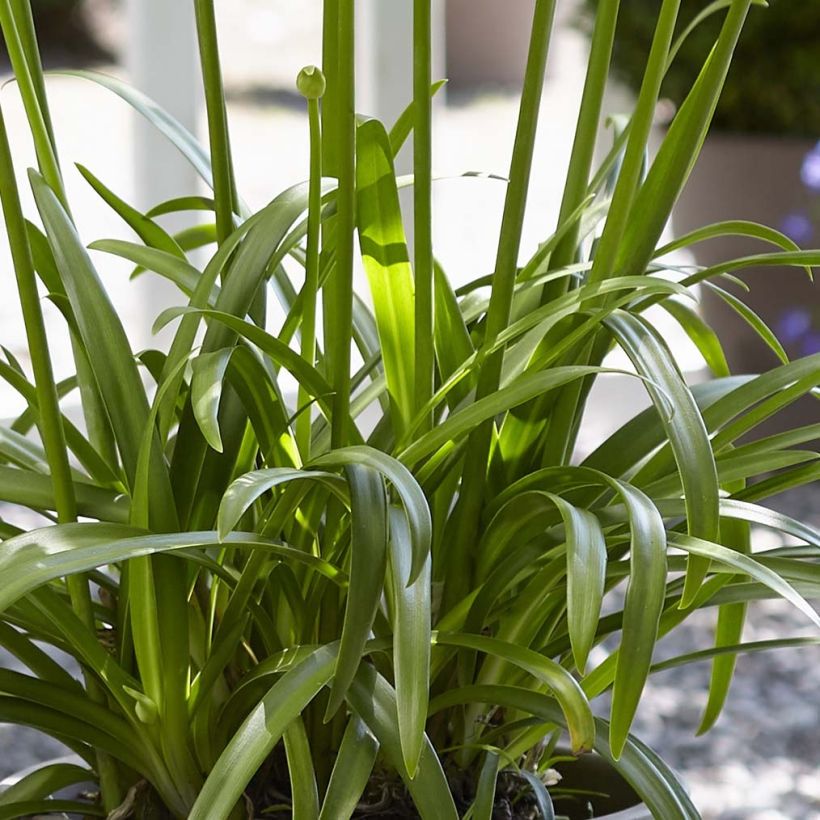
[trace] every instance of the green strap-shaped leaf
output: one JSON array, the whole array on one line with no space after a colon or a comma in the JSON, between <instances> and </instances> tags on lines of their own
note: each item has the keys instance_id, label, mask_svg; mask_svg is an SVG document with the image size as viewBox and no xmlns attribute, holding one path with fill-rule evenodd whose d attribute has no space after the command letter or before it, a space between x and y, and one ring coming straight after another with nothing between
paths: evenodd
<instances>
[{"instance_id":1,"label":"green strap-shaped leaf","mask_svg":"<svg viewBox=\"0 0 820 820\"><path fill-rule=\"evenodd\" d=\"M211 531L145 535L142 531L121 525L77 523L34 530L4 541L0 558L0 612L28 593L57 578L87 571L102 566L157 553L175 552L197 547L217 546L221 544L242 545L268 551L272 554L311 567L332 580L342 582L345 575L326 561L277 541L266 539L255 534L233 534L223 539Z\"/></svg>"},{"instance_id":2,"label":"green strap-shaped leaf","mask_svg":"<svg viewBox=\"0 0 820 820\"><path fill-rule=\"evenodd\" d=\"M301 718L297 717L290 724L283 734L291 788L292 816L295 820L316 820L319 816L319 795L308 736Z\"/></svg>"},{"instance_id":3,"label":"green strap-shaped leaf","mask_svg":"<svg viewBox=\"0 0 820 820\"><path fill-rule=\"evenodd\" d=\"M33 192L91 365L110 418L129 484L134 484L139 448L149 411L147 398L123 327L68 216L55 195L39 175L32 171L30 175ZM161 529L175 529L176 521L168 472L156 438L154 456L151 460L151 510L153 522Z\"/></svg>"},{"instance_id":4,"label":"green strap-shaped leaf","mask_svg":"<svg viewBox=\"0 0 820 820\"><path fill-rule=\"evenodd\" d=\"M719 480L722 484L750 478L769 472L809 461L816 460L819 456L811 451L798 449L770 450L762 448L749 452L726 452L716 459ZM651 496L676 495L680 493L681 485L680 474L674 473L642 487Z\"/></svg>"},{"instance_id":5,"label":"green strap-shaped leaf","mask_svg":"<svg viewBox=\"0 0 820 820\"><path fill-rule=\"evenodd\" d=\"M675 456L687 506L687 524L690 535L711 540L717 536L719 523L719 490L716 464L705 425L695 400L674 363L672 355L659 337L643 319L622 311L618 311L607 318L606 323L640 374L651 380L646 382L647 390L657 408ZM688 606L708 571L708 561L693 559L689 564L681 606ZM671 419L666 401L671 402Z\"/></svg>"},{"instance_id":6,"label":"green strap-shaped leaf","mask_svg":"<svg viewBox=\"0 0 820 820\"><path fill-rule=\"evenodd\" d=\"M716 655L713 660L708 699L697 734L702 734L709 730L717 720L727 699L733 677L737 656L733 654ZM741 602L720 606L718 613L718 620L715 632L715 644L716 648L741 644L746 616L746 604ZM751 552L751 529L748 522L738 519L721 518L720 535L721 544L746 554ZM742 489L742 484L734 489Z\"/></svg>"},{"instance_id":7,"label":"green strap-shaped leaf","mask_svg":"<svg viewBox=\"0 0 820 820\"><path fill-rule=\"evenodd\" d=\"M555 820L555 811L549 794L542 780L533 773L522 768L520 775L528 784L533 794L543 820Z\"/></svg>"},{"instance_id":8,"label":"green strap-shaped leaf","mask_svg":"<svg viewBox=\"0 0 820 820\"><path fill-rule=\"evenodd\" d=\"M292 722L301 715L305 708L332 677L339 650L338 643L319 648L280 678L252 711L229 742L213 767L188 816L189 820L226 820L240 800L247 785Z\"/></svg>"},{"instance_id":9,"label":"green strap-shaped leaf","mask_svg":"<svg viewBox=\"0 0 820 820\"><path fill-rule=\"evenodd\" d=\"M160 328L178 316L197 315L216 320L213 324L222 324L255 345L278 365L288 370L327 411L327 397L331 395L332 389L320 373L299 356L294 350L277 338L251 323L238 318L231 314L220 311L190 307L168 308L162 313L155 324L155 330Z\"/></svg>"},{"instance_id":10,"label":"green strap-shaped leaf","mask_svg":"<svg viewBox=\"0 0 820 820\"><path fill-rule=\"evenodd\" d=\"M54 73L82 78L93 82L115 93L142 115L179 150L209 187L213 187L210 158L207 152L192 133L177 120L154 101L141 92L116 78L102 73L85 70L68 70Z\"/></svg>"},{"instance_id":11,"label":"green strap-shaped leaf","mask_svg":"<svg viewBox=\"0 0 820 820\"><path fill-rule=\"evenodd\" d=\"M634 467L668 441L661 419L654 405L639 413L627 422L611 435L582 462L583 466L594 468L615 477L623 477L630 474ZM734 376L728 378L709 381L692 386L692 394L701 410L708 416L708 407L719 399L729 394L737 387L751 381L753 377L741 376ZM670 451L670 456L674 465L674 458Z\"/></svg>"},{"instance_id":12,"label":"green strap-shaped leaf","mask_svg":"<svg viewBox=\"0 0 820 820\"><path fill-rule=\"evenodd\" d=\"M608 743L609 728L606 721L595 718L595 750L615 766L647 805L653 817L671 820L700 820L700 816L688 795L670 769L645 746L630 736L618 760L613 756ZM468 703L491 704L528 713L548 723L566 728L566 721L560 708L552 698L540 693L514 686L483 686L479 685L452 689L434 699L430 708L431 715L456 705Z\"/></svg>"},{"instance_id":13,"label":"green strap-shaped leaf","mask_svg":"<svg viewBox=\"0 0 820 820\"><path fill-rule=\"evenodd\" d=\"M414 285L402 220L389 140L383 125L378 120L369 119L358 126L356 146L357 156L357 218L359 239L364 267L369 281L396 435L402 434L414 410Z\"/></svg>"},{"instance_id":14,"label":"green strap-shaped leaf","mask_svg":"<svg viewBox=\"0 0 820 820\"><path fill-rule=\"evenodd\" d=\"M298 184L284 191L249 221L251 225L243 236L241 228L224 241L220 249L233 247L238 233L241 238L229 264L223 271L223 283L216 305L217 311L240 321L250 310L268 276L279 277L280 264L286 252L281 243L291 227L306 209L308 192L306 184ZM171 468L171 472L180 520L188 521L199 486L201 497L209 492L220 495L229 482L234 462L215 453L208 460L208 448L189 407L180 423ZM229 404L221 430L226 453L235 452L244 433L244 420L238 401ZM202 352L207 353L235 345L238 331L226 321L210 322L202 343ZM280 286L284 310L288 311L295 296L292 284L282 271ZM303 366L309 367L299 356L290 351ZM279 348L288 348L285 343L279 341ZM202 296L210 295L209 287Z\"/></svg>"},{"instance_id":15,"label":"green strap-shaped leaf","mask_svg":"<svg viewBox=\"0 0 820 820\"><path fill-rule=\"evenodd\" d=\"M707 649L676 656L653 665L653 673L710 659L725 655L731 655L748 654L767 651L780 648L792 648L815 647L820 645L820 637L812 638L798 637L751 642L727 646L718 646Z\"/></svg>"},{"instance_id":16,"label":"green strap-shaped leaf","mask_svg":"<svg viewBox=\"0 0 820 820\"><path fill-rule=\"evenodd\" d=\"M434 429L420 437L398 455L402 462L412 465L431 455L441 447L469 433L482 423L535 397L578 379L605 372L623 372L605 368L586 366L554 367L544 372L524 373L502 388L455 413Z\"/></svg>"},{"instance_id":17,"label":"green strap-shaped leaf","mask_svg":"<svg viewBox=\"0 0 820 820\"><path fill-rule=\"evenodd\" d=\"M124 201L102 183L94 174L81 164L77 164L77 168L82 176L109 206L122 218L147 246L164 251L184 260L185 254L174 239L157 223Z\"/></svg>"},{"instance_id":18,"label":"green strap-shaped leaf","mask_svg":"<svg viewBox=\"0 0 820 820\"><path fill-rule=\"evenodd\" d=\"M26 635L4 622L0 621L0 645L36 675L39 679L60 685L64 688L81 690L81 684L58 662Z\"/></svg>"},{"instance_id":19,"label":"green strap-shaped leaf","mask_svg":"<svg viewBox=\"0 0 820 820\"><path fill-rule=\"evenodd\" d=\"M803 522L769 508L734 498L720 498L720 514L722 519L731 519L767 527L802 540L820 549L820 529L807 522ZM683 501L678 499L657 500L656 505L664 517L671 517L681 515L686 511ZM737 490L735 495L744 494L747 490Z\"/></svg>"},{"instance_id":20,"label":"green strap-shaped leaf","mask_svg":"<svg viewBox=\"0 0 820 820\"><path fill-rule=\"evenodd\" d=\"M494 812L496 787L500 757L497 752L488 751L483 762L476 786L476 796L471 808L473 820L492 820Z\"/></svg>"},{"instance_id":21,"label":"green strap-shaped leaf","mask_svg":"<svg viewBox=\"0 0 820 820\"><path fill-rule=\"evenodd\" d=\"M215 207L214 201L212 197L195 196L182 196L163 201L150 209L146 212L146 216L152 218L172 213L176 213L184 211L214 211Z\"/></svg>"},{"instance_id":22,"label":"green strap-shaped leaf","mask_svg":"<svg viewBox=\"0 0 820 820\"><path fill-rule=\"evenodd\" d=\"M564 522L567 550L567 621L575 664L580 673L584 673L588 656L596 636L603 598L607 557L605 537L597 518L589 511L577 508L555 495L548 494L557 507Z\"/></svg>"},{"instance_id":23,"label":"green strap-shaped leaf","mask_svg":"<svg viewBox=\"0 0 820 820\"><path fill-rule=\"evenodd\" d=\"M402 510L392 506L390 510L390 567L394 612L394 636L393 656L399 727L405 764L411 777L416 774L424 744L424 735L430 684L430 672L432 605L431 598L431 560L429 556L423 570L415 580L410 582L413 558L413 547L406 517Z\"/></svg>"},{"instance_id":24,"label":"green strap-shaped leaf","mask_svg":"<svg viewBox=\"0 0 820 820\"><path fill-rule=\"evenodd\" d=\"M415 103L411 102L402 112L396 120L389 134L391 152L394 158L398 153L412 132L416 116L415 111ZM446 84L447 80L439 80L431 84L430 93L431 98L435 96L442 87Z\"/></svg>"},{"instance_id":25,"label":"green strap-shaped leaf","mask_svg":"<svg viewBox=\"0 0 820 820\"><path fill-rule=\"evenodd\" d=\"M172 282L190 298L202 276L199 270L184 259L165 251L122 240L110 239L91 242L89 249L113 254L133 262L142 268L151 270ZM213 304L218 296L220 288L213 286L208 303Z\"/></svg>"},{"instance_id":26,"label":"green strap-shaped leaf","mask_svg":"<svg viewBox=\"0 0 820 820\"><path fill-rule=\"evenodd\" d=\"M614 259L607 259L618 273L643 271L650 259L682 188L696 160L712 119L716 105L721 93L734 49L753 0L732 0L719 35L710 54L672 123L643 184L636 195L626 223L626 228ZM690 595L694 585L690 581Z\"/></svg>"},{"instance_id":27,"label":"green strap-shaped leaf","mask_svg":"<svg viewBox=\"0 0 820 820\"><path fill-rule=\"evenodd\" d=\"M791 239L784 234L770 227L746 220L729 220L708 225L690 232L673 240L665 245L656 249L653 254L653 258L658 258L681 248L690 246L712 238L730 236L739 236L755 238L789 251L800 251L799 246Z\"/></svg>"},{"instance_id":28,"label":"green strap-shaped leaf","mask_svg":"<svg viewBox=\"0 0 820 820\"><path fill-rule=\"evenodd\" d=\"M218 414L220 401L222 394L224 377L234 349L233 347L202 354L192 361L191 402L195 418L203 435L211 448L219 452L223 452L223 446Z\"/></svg>"},{"instance_id":29,"label":"green strap-shaped leaf","mask_svg":"<svg viewBox=\"0 0 820 820\"><path fill-rule=\"evenodd\" d=\"M425 495L412 473L398 460L371 447L365 446L353 446L335 450L312 461L310 467L333 469L343 468L349 464L361 464L376 470L388 480L399 497L406 513L413 545L413 561L410 576L410 582L414 582L422 571L429 555L432 541L432 519L428 503Z\"/></svg>"},{"instance_id":30,"label":"green strap-shaped leaf","mask_svg":"<svg viewBox=\"0 0 820 820\"><path fill-rule=\"evenodd\" d=\"M152 777L154 773L147 769L145 762L130 746L123 743L98 727L79 718L69 712L39 704L20 698L8 696L0 698L0 721L7 723L32 727L58 739L63 737L70 738L108 753L136 771Z\"/></svg>"},{"instance_id":31,"label":"green strap-shaped leaf","mask_svg":"<svg viewBox=\"0 0 820 820\"><path fill-rule=\"evenodd\" d=\"M106 817L108 813L103 807L80 801L48 799L50 800L41 800L23 801L0 806L0 820L11 820L22 817L50 815L58 812L71 815L99 817Z\"/></svg>"},{"instance_id":32,"label":"green strap-shaped leaf","mask_svg":"<svg viewBox=\"0 0 820 820\"><path fill-rule=\"evenodd\" d=\"M8 503L22 505L37 510L56 510L56 505L52 483L50 476L0 465L0 500ZM128 499L121 494L89 483L74 482L74 489L79 515L116 523L125 523L129 516L129 508Z\"/></svg>"},{"instance_id":33,"label":"green strap-shaped leaf","mask_svg":"<svg viewBox=\"0 0 820 820\"><path fill-rule=\"evenodd\" d=\"M456 297L442 268L437 264L434 264L434 318L434 340L437 363L442 382L446 382L474 353L474 348ZM451 410L469 394L469 385L463 382L452 391L449 400Z\"/></svg>"},{"instance_id":34,"label":"green strap-shaped leaf","mask_svg":"<svg viewBox=\"0 0 820 820\"><path fill-rule=\"evenodd\" d=\"M299 464L300 458L294 434L291 429L290 412L270 364L247 346L242 345L234 349L227 372L228 379L241 401L250 422L255 438L250 440L250 446L258 448L265 463L272 463L295 467ZM242 463L238 462L237 469L242 470Z\"/></svg>"},{"instance_id":35,"label":"green strap-shaped leaf","mask_svg":"<svg viewBox=\"0 0 820 820\"><path fill-rule=\"evenodd\" d=\"M227 490L220 505L218 516L218 530L221 538L225 538L253 503L265 493L273 488L285 483L298 480L316 481L326 486L343 499L347 497L345 482L338 476L332 473L315 470L302 470L291 468L269 468L248 473L235 480Z\"/></svg>"},{"instance_id":36,"label":"green strap-shaped leaf","mask_svg":"<svg viewBox=\"0 0 820 820\"><path fill-rule=\"evenodd\" d=\"M715 377L726 377L730 375L729 367L718 336L712 328L700 317L696 311L679 301L670 298L662 303L663 308L674 318L697 348Z\"/></svg>"},{"instance_id":37,"label":"green strap-shaped leaf","mask_svg":"<svg viewBox=\"0 0 820 820\"><path fill-rule=\"evenodd\" d=\"M143 759L142 739L135 733L125 720L113 712L108 707L95 703L82 691L76 691L74 687L66 688L58 684L42 681L31 676L5 669L0 671L0 691L5 696L19 697L25 700L65 712L103 731L124 745L128 746L138 759Z\"/></svg>"},{"instance_id":38,"label":"green strap-shaped leaf","mask_svg":"<svg viewBox=\"0 0 820 820\"><path fill-rule=\"evenodd\" d=\"M399 730L395 691L386 680L369 664L362 664L348 692L348 701L352 709L362 719L379 742L381 751L389 766L398 772L405 784L421 817L427 820L458 820L458 815L448 782L434 748L426 736L416 776L411 778L405 766Z\"/></svg>"},{"instance_id":39,"label":"green strap-shaped leaf","mask_svg":"<svg viewBox=\"0 0 820 820\"><path fill-rule=\"evenodd\" d=\"M676 533L669 536L669 544L682 550L714 560L741 574L749 575L752 579L765 586L790 603L811 620L816 626L820 627L820 616L808 602L782 577L755 558L725 547L719 544L694 537Z\"/></svg>"},{"instance_id":40,"label":"green strap-shaped leaf","mask_svg":"<svg viewBox=\"0 0 820 820\"><path fill-rule=\"evenodd\" d=\"M341 705L359 666L365 645L370 635L383 590L387 563L388 518L385 485L381 474L372 468L361 464L347 464L344 470L350 487L351 513L350 584L346 600L339 653L326 712L326 719L332 717Z\"/></svg>"},{"instance_id":41,"label":"green strap-shaped leaf","mask_svg":"<svg viewBox=\"0 0 820 820\"><path fill-rule=\"evenodd\" d=\"M616 482L614 486L627 508L631 533L630 546L630 574L624 609L622 637L615 677L611 709L610 744L613 756L617 759L623 750L649 673L664 601L667 570L666 551L667 538L663 519L649 498L637 489L622 482Z\"/></svg>"},{"instance_id":42,"label":"green strap-shaped leaf","mask_svg":"<svg viewBox=\"0 0 820 820\"><path fill-rule=\"evenodd\" d=\"M718 295L733 311L739 315L778 358L783 364L788 363L789 359L782 345L773 332L758 314L741 300L729 292L711 282L706 282L702 284Z\"/></svg>"},{"instance_id":43,"label":"green strap-shaped leaf","mask_svg":"<svg viewBox=\"0 0 820 820\"><path fill-rule=\"evenodd\" d=\"M753 429L764 420L807 393L820 382L820 354L814 354L775 368L759 376L737 376L694 385L692 392L700 407L708 431L714 434L712 445L714 451L719 452L743 434ZM634 458L640 448L641 458L660 445L660 450L635 474L634 483L644 485L655 476L667 475L675 462L674 454L664 435L660 420L652 421L653 412L648 410L638 416L610 438L586 463L600 462L595 464L615 474L622 474L639 462ZM647 443L639 448L628 445L637 438L645 439Z\"/></svg>"},{"instance_id":44,"label":"green strap-shaped leaf","mask_svg":"<svg viewBox=\"0 0 820 820\"><path fill-rule=\"evenodd\" d=\"M0 795L0 806L6 807L16 802L44 799L65 788L72 785L87 782L93 778L93 774L89 769L76 765L64 763L43 766L5 789ZM7 815L13 817L18 815Z\"/></svg>"},{"instance_id":45,"label":"green strap-shaped leaf","mask_svg":"<svg viewBox=\"0 0 820 820\"><path fill-rule=\"evenodd\" d=\"M379 749L379 743L361 719L355 715L350 718L337 754L321 810L320 820L348 820L353 814L368 784Z\"/></svg>"},{"instance_id":46,"label":"green strap-shaped leaf","mask_svg":"<svg viewBox=\"0 0 820 820\"><path fill-rule=\"evenodd\" d=\"M595 728L590 706L582 690L571 674L558 663L528 648L512 643L481 635L447 633L436 635L436 643L476 650L508 662L524 670L553 691L566 719L566 724L569 728L572 748L577 753L592 750L595 739Z\"/></svg>"}]
</instances>

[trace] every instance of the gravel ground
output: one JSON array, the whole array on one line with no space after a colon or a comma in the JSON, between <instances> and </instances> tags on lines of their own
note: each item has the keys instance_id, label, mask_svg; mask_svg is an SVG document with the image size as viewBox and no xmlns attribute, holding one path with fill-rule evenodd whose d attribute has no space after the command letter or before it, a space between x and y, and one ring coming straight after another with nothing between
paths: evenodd
<instances>
[{"instance_id":1,"label":"gravel ground","mask_svg":"<svg viewBox=\"0 0 820 820\"><path fill-rule=\"evenodd\" d=\"M711 732L701 738L694 737L706 699L710 665L699 664L666 671L654 677L641 705L635 732L681 772L705 820L820 820L820 699L818 695L820 647L778 650L739 657L734 683L723 714ZM744 640L753 641L789 637L816 636L816 632L801 614L783 601L765 601L750 605ZM670 656L706 647L715 616L703 610L659 647L659 654ZM814 485L778 498L777 508L816 526L820 525L820 487ZM757 532L755 541L774 547L769 533Z\"/></svg>"}]
</instances>

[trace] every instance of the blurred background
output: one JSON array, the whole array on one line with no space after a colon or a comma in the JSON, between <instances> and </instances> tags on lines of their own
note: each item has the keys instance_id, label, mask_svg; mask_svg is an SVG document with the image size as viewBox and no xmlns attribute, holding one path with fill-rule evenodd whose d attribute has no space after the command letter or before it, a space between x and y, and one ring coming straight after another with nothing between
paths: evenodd
<instances>
[{"instance_id":1,"label":"blurred background","mask_svg":"<svg viewBox=\"0 0 820 820\"><path fill-rule=\"evenodd\" d=\"M123 199L143 209L166 199L199 191L200 183L181 157L118 97L69 71L88 67L129 81L162 105L198 136L205 132L191 0L32 0L45 66L57 70L47 86L69 194L84 240L133 237L74 169L82 163ZM771 0L770 10L754 8L710 136L667 232L672 237L713 221L743 217L782 229L802 247L820 243L820 3ZM729 705L714 731L704 738L694 738L706 692L708 665L659 674L639 712L638 734L682 772L706 820L820 820L820 701L817 690L820 650L803 649L741 658ZM435 101L435 252L456 284L492 271L504 192L504 182L464 172L507 174L534 0L439 0L435 13L437 76L450 80ZM216 0L238 191L254 210L262 206L284 188L307 177L307 117L293 80L302 65L321 62L321 0ZM589 21L597 0L562 0L558 5L522 251L527 256L554 230L586 67ZM410 100L411 2L358 0L358 110L391 123ZM750 273L750 303L780 336L790 357L820 351L820 297L803 272L769 269ZM659 0L622 0L621 20L605 113L628 113L640 80ZM176 293L151 275L129 282L130 267L112 257L94 253L96 264L138 350L155 344L149 322L164 305L179 301ZM596 387L580 447L586 451L648 403L635 379L606 378ZM702 310L720 332L732 370L753 373L777 361L721 300L703 298ZM656 141L690 86L715 30L706 23L686 43L669 74L657 115ZM28 731L0 726L0 777L61 751L59 745ZM0 237L0 324L3 344L26 365L23 325L16 308L7 245ZM810 633L782 604L763 602L753 609L746 638L753 640ZM35 160L17 89L9 82L0 96L20 174ZM663 310L654 317L691 381L709 377L699 353ZM761 250L753 244L715 241L668 259L669 266L703 265ZM670 654L705 647L711 615L702 612L661 651ZM820 490L815 486L778 499L785 511L820 525ZM68 375L70 363L58 315L53 311L54 352L61 375ZM0 386L0 418L21 411L15 394ZM703 0L684 0L682 26L708 4ZM805 423L820 421L816 401L796 409ZM758 547L778 546L762 529L755 537ZM7 59L0 54L2 81L11 77ZM602 127L600 145L605 151L612 138ZM410 170L411 156L401 155L399 170ZM613 365L628 367L626 360L613 353Z\"/></svg>"}]
</instances>

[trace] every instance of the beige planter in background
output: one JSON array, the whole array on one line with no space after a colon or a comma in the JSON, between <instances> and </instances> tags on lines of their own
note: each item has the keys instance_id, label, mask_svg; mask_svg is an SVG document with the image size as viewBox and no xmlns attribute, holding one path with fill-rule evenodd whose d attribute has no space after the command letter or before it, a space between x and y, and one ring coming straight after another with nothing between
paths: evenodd
<instances>
[{"instance_id":1,"label":"beige planter in background","mask_svg":"<svg viewBox=\"0 0 820 820\"><path fill-rule=\"evenodd\" d=\"M807 160L820 159L814 140L718 134L709 137L673 215L676 236L705 225L729 219L749 220L778 229L805 247L816 246L820 229L820 191L807 186ZM749 294L723 282L717 282L741 298L774 330L791 359L820 351L820 286L809 281L805 271L795 267L750 268L740 276L751 287ZM703 315L718 333L733 373L756 373L778 365L778 359L739 315L714 294L704 292ZM709 266L746 255L778 250L757 240L740 237L725 237L694 245L693 252L698 264ZM801 415L809 422L820 418L820 404L807 398L802 405Z\"/></svg>"},{"instance_id":2,"label":"beige planter in background","mask_svg":"<svg viewBox=\"0 0 820 820\"><path fill-rule=\"evenodd\" d=\"M820 225L812 225L811 192L802 182L801 173L806 158L815 146L811 140L789 140L767 137L714 135L709 137L678 204L673 217L675 233L679 235L707 224L729 219L751 220L781 230L801 244L801 238L808 246L812 232L820 231ZM806 355L811 341L809 328L802 333L793 321L794 311L820 307L820 291L799 268L751 268L743 277L752 290L742 297L782 339L790 356ZM761 341L756 339L742 320L720 300L710 297L704 299L704 311L721 336L730 364L739 371L754 371L775 365L777 360ZM699 264L710 265L745 255L777 250L758 241L741 237L726 237L699 244L692 249Z\"/></svg>"}]
</instances>

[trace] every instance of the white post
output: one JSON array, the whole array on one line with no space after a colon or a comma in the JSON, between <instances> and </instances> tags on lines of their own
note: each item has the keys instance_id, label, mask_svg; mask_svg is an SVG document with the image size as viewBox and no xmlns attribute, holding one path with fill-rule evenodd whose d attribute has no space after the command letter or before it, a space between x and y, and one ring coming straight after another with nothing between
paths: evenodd
<instances>
[{"instance_id":1,"label":"white post","mask_svg":"<svg viewBox=\"0 0 820 820\"><path fill-rule=\"evenodd\" d=\"M381 0L359 0L357 11L356 51L357 55L357 110L361 113L371 115L383 120L388 128L412 98L412 45L413 11L411 2L394 3Z\"/></svg>"},{"instance_id":2,"label":"white post","mask_svg":"<svg viewBox=\"0 0 820 820\"><path fill-rule=\"evenodd\" d=\"M358 0L357 23L357 112L378 117L389 128L412 100L413 94L413 4L408 0L400 3L381 0ZM433 81L444 77L444 0L433 0ZM412 150L402 151L398 167L399 173L408 173L412 167ZM437 96L436 100L439 104L443 98L443 89Z\"/></svg>"},{"instance_id":3,"label":"white post","mask_svg":"<svg viewBox=\"0 0 820 820\"><path fill-rule=\"evenodd\" d=\"M127 0L128 33L124 58L131 84L154 100L194 133L198 130L199 115L202 107L201 77L197 55L194 11L192 0ZM200 187L199 179L187 160L150 124L140 114L133 112L134 158L134 203L138 208L147 209L167 199L197 193ZM148 275L135 282L141 304L141 341L147 344L157 344L148 332L148 326L164 306L181 303L182 297L176 287L154 275ZM179 229L181 222L166 218L165 225L172 230Z\"/></svg>"},{"instance_id":4,"label":"white post","mask_svg":"<svg viewBox=\"0 0 820 820\"><path fill-rule=\"evenodd\" d=\"M201 101L201 82L197 56L193 3L188 0L128 0L128 31L125 60L132 84L153 99L193 132L197 131ZM135 186L138 206L149 207L163 199L192 193L198 184L195 173L174 147L140 116L136 114L135 129Z\"/></svg>"}]
</instances>

